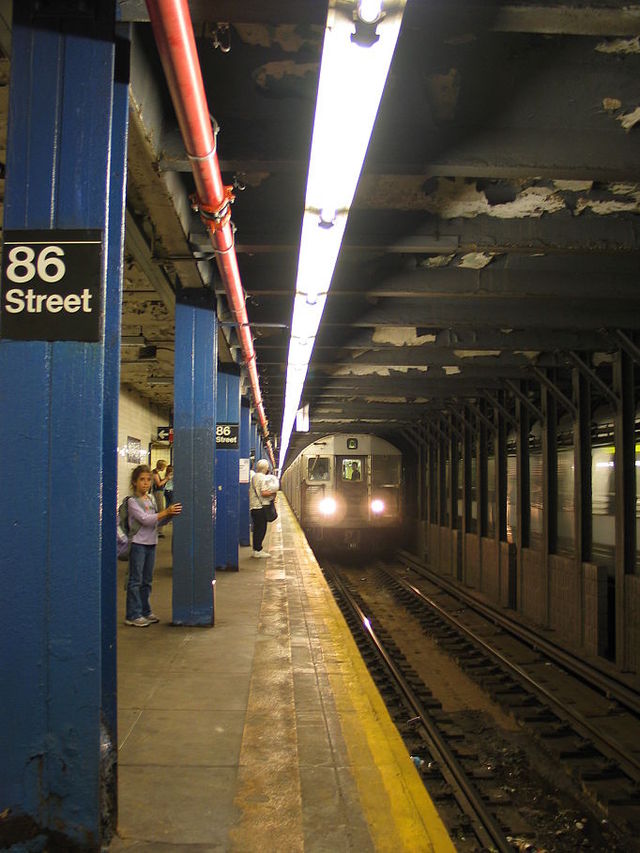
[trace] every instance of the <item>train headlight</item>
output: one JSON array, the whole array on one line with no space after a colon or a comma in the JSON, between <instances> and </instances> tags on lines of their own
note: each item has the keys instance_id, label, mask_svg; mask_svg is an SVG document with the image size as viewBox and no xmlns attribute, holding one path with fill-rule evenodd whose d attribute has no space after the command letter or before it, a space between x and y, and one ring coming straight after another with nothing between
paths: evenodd
<instances>
[{"instance_id":1,"label":"train headlight","mask_svg":"<svg viewBox=\"0 0 640 853\"><path fill-rule=\"evenodd\" d=\"M337 507L335 499L331 497L325 497L320 501L319 506L319 511L322 515L327 516L331 516L335 514Z\"/></svg>"},{"instance_id":2,"label":"train headlight","mask_svg":"<svg viewBox=\"0 0 640 853\"><path fill-rule=\"evenodd\" d=\"M380 499L374 499L371 503L371 510L373 514L379 515L384 511L385 507L384 501Z\"/></svg>"}]
</instances>

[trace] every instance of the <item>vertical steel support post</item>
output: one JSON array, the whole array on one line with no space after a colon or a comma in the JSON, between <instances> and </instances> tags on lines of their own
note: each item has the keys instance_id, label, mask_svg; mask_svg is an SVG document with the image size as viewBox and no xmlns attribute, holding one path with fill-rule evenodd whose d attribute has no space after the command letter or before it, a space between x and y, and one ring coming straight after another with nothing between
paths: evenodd
<instances>
[{"instance_id":1,"label":"vertical steel support post","mask_svg":"<svg viewBox=\"0 0 640 853\"><path fill-rule=\"evenodd\" d=\"M614 421L615 441L615 483L616 487L615 526L615 620L616 664L623 670L627 667L629 659L626 604L626 574L634 574L636 551L636 498L634 374L633 361L626 351L618 350L614 363L613 386L618 399Z\"/></svg>"},{"instance_id":2,"label":"vertical steel support post","mask_svg":"<svg viewBox=\"0 0 640 853\"><path fill-rule=\"evenodd\" d=\"M527 408L520 399L516 399L516 419L517 423L516 442L516 467L517 489L516 509L517 519L517 579L516 583L517 595L517 609L521 611L522 605L524 549L529 547L530 535L530 484L529 441L529 413Z\"/></svg>"},{"instance_id":3,"label":"vertical steel support post","mask_svg":"<svg viewBox=\"0 0 640 853\"><path fill-rule=\"evenodd\" d=\"M241 483L239 484L238 525L238 541L241 546L250 546L249 482ZM240 421L240 460L243 460L245 466L243 470L248 471L251 438L250 433L250 406L249 401L243 398L241 402Z\"/></svg>"},{"instance_id":4,"label":"vertical steel support post","mask_svg":"<svg viewBox=\"0 0 640 853\"><path fill-rule=\"evenodd\" d=\"M453 428L453 417L450 413L448 417L449 433L450 475L450 493L449 498L450 504L449 508L450 518L450 527L453 531L458 528L458 484L459 456L458 441Z\"/></svg>"},{"instance_id":5,"label":"vertical steel support post","mask_svg":"<svg viewBox=\"0 0 640 853\"><path fill-rule=\"evenodd\" d=\"M109 839L115 818L115 520L117 417L126 141L126 79L114 73L126 74L126 61L116 67L115 2L96 2L87 18L39 17L38 3L14 2L7 172L4 215L4 230L94 229L103 233L100 279L96 282L102 301L100 341L0 340L0 467L3 479L0 501L1 572L4 593L0 598L0 680L2 684L0 801L9 814L4 830L16 819L35 845L34 835L56 833L57 845L94 850ZM101 738L108 760L101 764Z\"/></svg>"},{"instance_id":6,"label":"vertical steel support post","mask_svg":"<svg viewBox=\"0 0 640 853\"><path fill-rule=\"evenodd\" d=\"M215 465L216 477L216 501L215 568L236 572L239 568L238 545L239 493L239 479L238 475L240 454L239 445L240 419L240 378L238 370L232 370L232 365L225 365L223 370L218 371L217 401L216 408L217 417ZM234 445L226 444L230 437L229 430L236 433L236 441Z\"/></svg>"},{"instance_id":7,"label":"vertical steel support post","mask_svg":"<svg viewBox=\"0 0 640 853\"><path fill-rule=\"evenodd\" d=\"M462 566L462 579L467 583L468 575L466 561L466 535L471 532L472 526L472 439L466 419L462 424L463 435L462 450L463 480L463 502L461 540Z\"/></svg>"},{"instance_id":8,"label":"vertical steel support post","mask_svg":"<svg viewBox=\"0 0 640 853\"><path fill-rule=\"evenodd\" d=\"M495 450L496 468L495 474L496 496L496 538L502 542L507 542L507 459L508 455L507 444L507 433L506 420L503 414L497 406L494 414L497 420L496 446ZM503 403L504 393L499 391L499 402Z\"/></svg>"},{"instance_id":9,"label":"vertical steel support post","mask_svg":"<svg viewBox=\"0 0 640 853\"><path fill-rule=\"evenodd\" d=\"M174 414L174 440L175 496L183 505L183 514L173 522L173 596L172 611L174 624L201 626L213 626L215 618L215 529L216 511L214 458L215 454L217 365L217 319L214 299L204 294L199 304L177 301L175 319Z\"/></svg>"},{"instance_id":10,"label":"vertical steel support post","mask_svg":"<svg viewBox=\"0 0 640 853\"><path fill-rule=\"evenodd\" d=\"M588 381L578 369L574 368L572 372L573 399L577 409L577 417L574 423L573 437L574 445L574 538L576 555L579 565L592 560L592 452L591 429L591 393Z\"/></svg>"},{"instance_id":11,"label":"vertical steel support post","mask_svg":"<svg viewBox=\"0 0 640 853\"><path fill-rule=\"evenodd\" d=\"M252 415L250 431L250 457L252 461L252 470L255 470L255 462L260 458L258 455L258 426Z\"/></svg>"},{"instance_id":12,"label":"vertical steel support post","mask_svg":"<svg viewBox=\"0 0 640 853\"><path fill-rule=\"evenodd\" d=\"M446 515L446 449L445 440L443 436L439 434L437 438L437 492L438 496L437 505L437 523L439 527L444 526Z\"/></svg>"},{"instance_id":13,"label":"vertical steel support post","mask_svg":"<svg viewBox=\"0 0 640 853\"><path fill-rule=\"evenodd\" d=\"M542 519L543 537L544 572L546 592L545 601L546 623L549 627L551 602L550 564L549 555L557 553L558 503L557 474L557 413L556 400L546 385L541 385L541 405L544 416L544 421L542 425L542 457L543 497Z\"/></svg>"},{"instance_id":14,"label":"vertical steel support post","mask_svg":"<svg viewBox=\"0 0 640 853\"><path fill-rule=\"evenodd\" d=\"M480 419L478 419L478 434L477 457L478 482L477 487L478 519L478 538L487 537L488 523L488 446L487 425ZM484 404L480 402L481 411L484 415Z\"/></svg>"}]
</instances>

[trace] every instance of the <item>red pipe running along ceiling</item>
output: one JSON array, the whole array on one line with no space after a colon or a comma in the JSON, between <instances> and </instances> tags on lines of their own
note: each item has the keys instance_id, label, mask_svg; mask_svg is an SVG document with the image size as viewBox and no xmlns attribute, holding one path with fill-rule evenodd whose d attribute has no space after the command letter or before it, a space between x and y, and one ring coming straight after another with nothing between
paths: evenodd
<instances>
[{"instance_id":1,"label":"red pipe running along ceiling","mask_svg":"<svg viewBox=\"0 0 640 853\"><path fill-rule=\"evenodd\" d=\"M263 405L252 337L245 305L245 298L238 267L230 214L232 196L231 189L223 184L216 149L216 143L205 93L187 0L146 0L154 35L194 177L196 190L196 204L215 250L217 263L236 326L244 362L248 371L254 404L269 456L275 468L275 461L268 435L268 425Z\"/></svg>"}]
</instances>

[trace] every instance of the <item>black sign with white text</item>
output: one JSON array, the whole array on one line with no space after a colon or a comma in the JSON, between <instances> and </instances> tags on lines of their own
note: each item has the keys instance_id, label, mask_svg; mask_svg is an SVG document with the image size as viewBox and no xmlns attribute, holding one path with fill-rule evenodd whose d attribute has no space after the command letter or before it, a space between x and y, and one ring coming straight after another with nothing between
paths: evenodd
<instances>
[{"instance_id":1,"label":"black sign with white text","mask_svg":"<svg viewBox=\"0 0 640 853\"><path fill-rule=\"evenodd\" d=\"M239 425L236 423L216 423L216 449L238 449L239 445L238 439L239 435Z\"/></svg>"},{"instance_id":2,"label":"black sign with white text","mask_svg":"<svg viewBox=\"0 0 640 853\"><path fill-rule=\"evenodd\" d=\"M102 309L102 232L98 230L21 230L4 232L1 283L0 337L15 340L61 341L66 340L93 342L100 340Z\"/></svg>"}]
</instances>

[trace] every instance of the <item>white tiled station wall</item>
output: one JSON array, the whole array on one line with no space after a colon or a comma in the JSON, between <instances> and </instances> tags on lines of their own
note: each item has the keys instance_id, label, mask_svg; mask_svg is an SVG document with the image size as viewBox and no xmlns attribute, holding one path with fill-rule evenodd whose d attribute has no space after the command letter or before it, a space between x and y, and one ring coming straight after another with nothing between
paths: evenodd
<instances>
[{"instance_id":1,"label":"white tiled station wall","mask_svg":"<svg viewBox=\"0 0 640 853\"><path fill-rule=\"evenodd\" d=\"M157 428L169 424L169 412L148 402L137 394L121 387L119 401L118 432L118 504L130 491L130 475L137 464L149 464L149 444L157 440ZM140 440L140 463L127 459L132 449L131 438ZM158 453L154 453L154 459L158 457L170 460L170 449L168 445Z\"/></svg>"}]
</instances>

